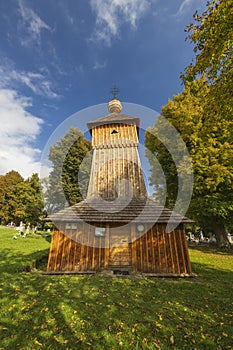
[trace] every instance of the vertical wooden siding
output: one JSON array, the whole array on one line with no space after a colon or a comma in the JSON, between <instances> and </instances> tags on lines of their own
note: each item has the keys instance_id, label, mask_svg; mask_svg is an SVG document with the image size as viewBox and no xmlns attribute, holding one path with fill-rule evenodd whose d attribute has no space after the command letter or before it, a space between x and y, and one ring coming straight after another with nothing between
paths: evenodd
<instances>
[{"instance_id":1,"label":"vertical wooden siding","mask_svg":"<svg viewBox=\"0 0 233 350\"><path fill-rule=\"evenodd\" d=\"M70 230L64 228L63 232L57 229L54 230L51 245L47 269L48 272L68 272L95 271L99 269L107 268L107 264L109 257L109 248L104 248L107 237L94 237L94 227L89 225L80 224L78 229ZM83 226L83 225L85 225L85 230Z\"/></svg>"},{"instance_id":2,"label":"vertical wooden siding","mask_svg":"<svg viewBox=\"0 0 233 350\"><path fill-rule=\"evenodd\" d=\"M142 172L138 150L138 139L136 125L116 124L100 125L92 129L92 135L93 157L88 192L88 197L99 195L105 198L126 197L146 197L146 189ZM113 129L116 133L112 134Z\"/></svg>"},{"instance_id":3,"label":"vertical wooden siding","mask_svg":"<svg viewBox=\"0 0 233 350\"><path fill-rule=\"evenodd\" d=\"M165 232L166 224L156 224L151 228L142 236L132 242L132 250L134 251L132 254L132 264L135 271L141 271L146 273L171 274L191 274L191 268L185 234L184 230L178 229L168 233Z\"/></svg>"},{"instance_id":4,"label":"vertical wooden siding","mask_svg":"<svg viewBox=\"0 0 233 350\"><path fill-rule=\"evenodd\" d=\"M159 274L191 274L191 269L184 229L178 229L169 233L165 233L166 224L156 224L152 227L147 229L146 233L139 237L134 224L131 225L131 231L128 246L130 254L127 253L126 244L122 245L122 254L120 253L121 247L114 248L111 244L111 232L115 235L116 228L106 227L106 237L95 237L94 232L94 226L82 224L76 230L68 230L64 228L63 232L55 229L53 234L48 264L47 272L70 271L94 271L113 267L117 262L122 260L122 266L131 266L134 271ZM124 259L119 259L119 253ZM129 261L124 260L128 256ZM114 261L114 255L116 260Z\"/></svg>"}]
</instances>

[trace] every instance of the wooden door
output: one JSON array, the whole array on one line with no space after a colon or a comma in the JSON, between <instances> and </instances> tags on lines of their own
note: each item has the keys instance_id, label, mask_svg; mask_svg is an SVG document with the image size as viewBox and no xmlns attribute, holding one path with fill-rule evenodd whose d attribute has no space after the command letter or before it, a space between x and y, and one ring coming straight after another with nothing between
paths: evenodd
<instances>
[{"instance_id":1,"label":"wooden door","mask_svg":"<svg viewBox=\"0 0 233 350\"><path fill-rule=\"evenodd\" d=\"M120 267L120 266L124 267L131 266L131 252L130 235L129 233L119 227L120 228L110 228L110 233L109 242L110 246L109 263L110 266L116 266Z\"/></svg>"}]
</instances>

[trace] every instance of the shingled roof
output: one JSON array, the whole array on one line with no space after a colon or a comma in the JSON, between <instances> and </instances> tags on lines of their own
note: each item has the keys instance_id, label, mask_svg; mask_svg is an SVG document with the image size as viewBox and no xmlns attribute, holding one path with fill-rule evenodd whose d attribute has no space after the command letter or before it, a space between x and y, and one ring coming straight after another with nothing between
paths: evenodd
<instances>
[{"instance_id":1,"label":"shingled roof","mask_svg":"<svg viewBox=\"0 0 233 350\"><path fill-rule=\"evenodd\" d=\"M117 199L114 201L106 201L100 198L95 198L86 200L51 215L47 219L47 221L60 222L73 222L84 221L89 223L93 222L106 223L128 223L132 222L139 223L189 223L193 221L160 205L159 205L149 198L135 198L131 199L127 198Z\"/></svg>"},{"instance_id":2,"label":"shingled roof","mask_svg":"<svg viewBox=\"0 0 233 350\"><path fill-rule=\"evenodd\" d=\"M140 124L140 119L125 114L115 113L110 113L109 115L96 119L87 123L88 129L90 130L94 127L107 124L114 124L118 123L129 124L135 124L138 128Z\"/></svg>"}]
</instances>

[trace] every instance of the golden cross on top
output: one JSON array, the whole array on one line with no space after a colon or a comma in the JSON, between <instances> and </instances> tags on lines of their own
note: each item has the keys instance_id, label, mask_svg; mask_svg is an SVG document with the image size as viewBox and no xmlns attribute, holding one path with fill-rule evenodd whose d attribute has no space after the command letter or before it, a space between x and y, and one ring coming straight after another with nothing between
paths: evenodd
<instances>
[{"instance_id":1,"label":"golden cross on top","mask_svg":"<svg viewBox=\"0 0 233 350\"><path fill-rule=\"evenodd\" d=\"M111 90L111 92L113 95L114 99L115 99L117 95L120 91L115 85Z\"/></svg>"}]
</instances>

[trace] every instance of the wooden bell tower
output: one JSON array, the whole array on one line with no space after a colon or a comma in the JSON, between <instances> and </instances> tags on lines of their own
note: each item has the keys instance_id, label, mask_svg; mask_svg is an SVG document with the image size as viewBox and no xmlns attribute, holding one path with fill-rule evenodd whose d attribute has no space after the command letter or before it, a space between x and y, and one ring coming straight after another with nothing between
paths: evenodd
<instances>
[{"instance_id":1,"label":"wooden bell tower","mask_svg":"<svg viewBox=\"0 0 233 350\"><path fill-rule=\"evenodd\" d=\"M147 196L138 150L140 119L120 113L122 109L121 103L116 97L116 89L113 98L108 104L109 115L91 121L87 124L92 137L93 157L87 198L81 202L52 215L47 219L55 223L47 269L47 273L55 274L66 273L94 273L101 270L120 271L127 273L140 272L163 276L172 275L190 275L191 271L184 227L184 223L192 222L189 219L160 206ZM172 221L174 228L171 232L166 232L167 223Z\"/></svg>"},{"instance_id":2,"label":"wooden bell tower","mask_svg":"<svg viewBox=\"0 0 233 350\"><path fill-rule=\"evenodd\" d=\"M88 198L99 196L107 200L111 200L124 197L135 198L146 198L146 190L138 152L138 141L139 119L125 115L120 114L122 107L121 102L115 98L109 102L108 107L111 116L100 118L88 123L88 127L92 135L93 158L89 185L88 190Z\"/></svg>"}]
</instances>

